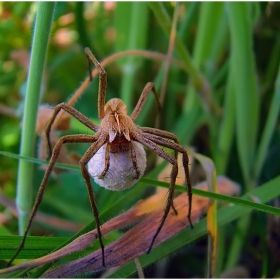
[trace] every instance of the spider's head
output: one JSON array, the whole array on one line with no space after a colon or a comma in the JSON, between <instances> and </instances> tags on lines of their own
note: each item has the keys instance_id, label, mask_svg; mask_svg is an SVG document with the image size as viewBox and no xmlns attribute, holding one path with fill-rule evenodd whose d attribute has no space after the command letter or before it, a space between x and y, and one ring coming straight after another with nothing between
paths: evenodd
<instances>
[{"instance_id":1,"label":"spider's head","mask_svg":"<svg viewBox=\"0 0 280 280\"><path fill-rule=\"evenodd\" d=\"M105 113L105 116L108 115L120 114L121 115L127 115L127 108L126 104L120 99L118 98L111 98L106 104L104 109Z\"/></svg>"},{"instance_id":2,"label":"spider's head","mask_svg":"<svg viewBox=\"0 0 280 280\"><path fill-rule=\"evenodd\" d=\"M114 99L109 100L105 106L104 111L105 111L105 115L102 121L102 128L108 132L109 136L109 142L113 142L117 136L119 138L123 137L127 139L126 140L130 141L130 137L129 132L131 128L132 123L131 119L127 115L127 107L125 103L120 99L116 98L112 98Z\"/></svg>"}]
</instances>

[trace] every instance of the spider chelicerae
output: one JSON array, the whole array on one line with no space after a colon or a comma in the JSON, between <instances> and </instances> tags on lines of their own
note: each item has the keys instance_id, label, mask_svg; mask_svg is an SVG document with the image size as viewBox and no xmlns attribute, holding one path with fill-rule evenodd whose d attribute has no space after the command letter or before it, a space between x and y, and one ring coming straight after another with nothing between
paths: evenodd
<instances>
[{"instance_id":1,"label":"spider chelicerae","mask_svg":"<svg viewBox=\"0 0 280 280\"><path fill-rule=\"evenodd\" d=\"M182 161L185 173L189 204L188 205L188 219L192 227L191 212L192 192L190 179L188 154L184 147L180 145L176 136L169 132L154 128L137 126L134 122L143 108L148 96L151 92L154 94L157 105L160 109L160 103L153 83L147 83L143 90L136 106L130 116L127 113L127 108L125 104L121 99L115 98L110 100L105 104L107 77L106 72L92 53L90 49L86 47L85 51L89 62L89 69L91 60L99 72L98 109L98 114L100 121L100 125L96 125L80 112L66 103L59 104L54 108L52 116L46 128L46 136L48 143L48 147L51 158L42 181L24 234L20 245L15 254L8 264L9 266L24 246L27 234L43 196L46 185L60 152L62 145L66 143L90 143L90 146L79 161L81 172L86 184L91 206L96 223L97 232L102 252L102 258L103 266L105 266L105 254L99 217L90 177L90 174L98 184L106 188L113 190L122 190L133 186L144 173L146 165L146 158L143 146L147 147L172 164L172 168L170 176L170 183L167 200L162 219L150 243L147 253L151 251L155 240L163 226L171 207L176 214L178 213L173 205L173 199L176 179L178 172L178 166L177 157L178 153L182 153ZM54 121L58 114L63 109L95 133L94 135L80 134L63 136L58 140L53 149L51 148L50 134L51 128ZM161 148L161 146L174 150L174 155L170 154Z\"/></svg>"}]
</instances>

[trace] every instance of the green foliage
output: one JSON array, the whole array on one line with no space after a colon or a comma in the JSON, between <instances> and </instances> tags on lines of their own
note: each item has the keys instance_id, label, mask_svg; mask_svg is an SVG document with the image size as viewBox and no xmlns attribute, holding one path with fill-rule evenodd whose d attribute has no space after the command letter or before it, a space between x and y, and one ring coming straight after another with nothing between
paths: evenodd
<instances>
[{"instance_id":1,"label":"green foliage","mask_svg":"<svg viewBox=\"0 0 280 280\"><path fill-rule=\"evenodd\" d=\"M21 138L20 154L24 156L34 156L34 145L36 134L36 130L37 112L39 105L45 60L49 38L50 31L52 23L55 4L53 3L40 3L38 6L38 10L35 23L34 33L28 75L25 100L24 104L23 123L22 122L23 128ZM32 186L33 178L33 165L26 161L20 159L19 166L17 188L17 206L19 218L19 231L22 236L28 222L30 210L32 207L31 197L33 185Z\"/></svg>"},{"instance_id":2,"label":"green foliage","mask_svg":"<svg viewBox=\"0 0 280 280\"><path fill-rule=\"evenodd\" d=\"M180 3L175 46L173 56L184 64L183 69L171 63L163 109L162 129L176 133L182 145L193 146L199 152L213 159L218 175L225 175L242 186L242 199L231 198L227 201L235 205L221 206L218 211L219 239L218 274L242 264L249 272L249 277L273 277L279 274L276 254L271 246L273 223L269 215L280 215L276 206L279 195L279 144L280 70L279 5L275 3ZM89 46L100 61L115 52L133 49L144 49L167 54L174 7L173 3L165 2L141 3L57 2L49 40L43 81L37 80L42 90L42 102L52 106L69 99L87 75L87 61L82 48ZM33 154L24 154L15 158L10 154L19 155L25 94L27 86L26 79L31 45L39 43L34 34L35 14L39 11L37 3L4 3L0 4L0 119L1 136L0 141L0 168L1 196L15 199L18 168L18 160L28 159ZM81 174L72 168L69 173L61 173L50 179L40 211L85 226L84 231L94 227L85 186ZM146 83L152 80L160 93L163 75L164 62L138 57L128 56L106 67L108 77L107 98L119 97L126 101L131 112ZM166 267L175 267L185 277L202 277L207 274L200 269L206 265L206 238L197 239L206 235L206 222L204 217L193 230L187 229L152 251L150 255L140 256L141 265L147 266L175 251L176 255L166 260ZM149 195L162 165L153 168L149 162L147 174L133 189L122 192L109 192L94 184L102 223L128 209L140 199ZM97 94L98 80L94 79L74 106L90 119L97 120ZM37 222L31 235L54 235L57 242L49 245L51 250L74 233L47 225L39 229ZM155 102L150 97L147 104L136 124L154 127L156 117ZM39 186L44 173L36 163L34 175L26 175L33 184L32 190L21 189L30 199ZM0 227L1 241L10 238L7 233L17 234L16 219L11 219ZM116 272L113 277L130 277L135 271L134 264L130 263ZM88 129L72 121L70 130L62 134L89 133ZM69 150L82 155L87 145L69 145ZM200 177L200 170L194 162L192 171L193 185ZM44 65L44 53L35 59L36 65ZM37 145L32 144L34 137L29 137L29 149L35 152ZM225 198L209 193L208 197L224 202ZM173 269L167 269L165 277L175 276ZM0 210L7 214L9 208L0 205ZM37 240L35 236L31 243L36 248ZM1 252L1 259L8 259L5 253ZM148 161L152 162L152 154L148 153ZM199 254L203 248L204 255ZM30 166L26 172L32 171Z\"/></svg>"}]
</instances>

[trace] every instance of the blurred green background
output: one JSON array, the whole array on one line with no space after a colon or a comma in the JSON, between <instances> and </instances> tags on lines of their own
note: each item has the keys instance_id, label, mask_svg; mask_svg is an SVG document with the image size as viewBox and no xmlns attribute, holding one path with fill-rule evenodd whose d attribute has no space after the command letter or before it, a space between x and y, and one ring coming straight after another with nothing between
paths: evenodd
<instances>
[{"instance_id":1,"label":"blurred green background","mask_svg":"<svg viewBox=\"0 0 280 280\"><path fill-rule=\"evenodd\" d=\"M279 70L280 52L280 5L276 2L224 3L203 3L190 2L178 4L177 40L174 50L173 57L183 62L185 70L171 63L166 87L161 128L176 134L183 145L194 147L196 151L213 159L218 175L224 175L241 184L243 194L276 177L280 170L279 90L280 78ZM116 52L135 49L147 50L168 54L170 28L176 3L122 2L57 2L47 55L40 102L52 107L61 102L66 102L89 74L84 48L89 46L99 61ZM0 151L19 154L22 115L30 50L35 18L38 4L30 2L9 3L1 1L0 6ZM246 220L230 223L221 229L218 262L218 274L242 266L246 277L279 277L280 233L280 219L254 211ZM157 90L161 92L164 77L165 63L159 60L128 56L118 60L106 67L108 77L107 98L120 97L127 103L129 112L133 109L146 83L151 81L155 83ZM83 179L79 172L71 171L51 178L39 211L85 226L93 220ZM171 254L146 270L147 277L204 277L206 272L207 238L203 237ZM0 185L1 203L0 235L17 234L17 220L11 214L11 208L7 207L7 199L13 200L16 195L18 160L6 155L0 155ZM127 209L141 198L151 193L153 189L143 187L134 193L129 189L126 203L116 212L111 205L125 194L105 191L94 185L98 198L98 206L104 222ZM74 106L93 121L98 122L97 105L98 79L94 79ZM75 229L71 231L56 228L40 223L34 223L32 235L72 236ZM156 115L156 108L152 95L136 124L154 127ZM44 174L39 165L35 165L33 183L35 195ZM88 129L71 119L71 128L67 133L88 133ZM204 178L198 164L194 163L192 173L193 184ZM69 149L80 155L86 150L87 145L69 145ZM275 197L271 204L279 208L279 198ZM153 162L153 156L149 153L147 158ZM148 166L152 171L152 163Z\"/></svg>"}]
</instances>

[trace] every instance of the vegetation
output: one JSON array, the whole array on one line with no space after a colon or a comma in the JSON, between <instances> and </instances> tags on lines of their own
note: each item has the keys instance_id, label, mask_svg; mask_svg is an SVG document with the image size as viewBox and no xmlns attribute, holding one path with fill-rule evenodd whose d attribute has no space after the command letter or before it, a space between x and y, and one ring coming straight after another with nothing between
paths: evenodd
<instances>
[{"instance_id":1,"label":"vegetation","mask_svg":"<svg viewBox=\"0 0 280 280\"><path fill-rule=\"evenodd\" d=\"M37 100L52 107L61 102L67 102L88 75L88 68L84 48L89 47L100 61L113 54L129 50L146 50L154 53L137 55L125 54L105 67L108 75L107 98L118 97L124 100L130 113L147 82L154 82L163 102L160 127L176 134L182 144L212 159L218 175L224 175L241 186L241 199L228 197L232 205L219 204L217 213L218 235L218 250L215 275L219 277L227 272L242 273L242 277L280 277L279 260L280 214L279 207L280 135L279 118L280 96L280 27L278 3L214 3L106 2L102 3L62 2L55 4L23 2L17 3L4 3L0 4L0 119L1 136L0 141L0 203L1 214L0 233L0 267L5 267L6 262L12 256L19 239L12 236L18 233L17 219L12 216L14 207L10 202L17 196L17 207L23 207L19 215L21 233L26 223L26 215L30 209L44 173L42 162L35 157L39 147L34 140ZM19 258L33 259L56 248L83 228L83 232L94 227L85 185L77 167L67 172L57 172L50 180L40 208L40 214L32 229L32 236L56 236L52 238L35 237L28 239L33 250L23 250ZM157 262L146 271L146 277L203 277L207 275L207 257L206 218L202 218L192 230L186 229L146 255L139 257L143 268ZM152 186L162 166L156 166L153 153L148 153L147 175L133 189L122 192L110 192L94 184L101 219L103 223L128 209L142 198L149 196L154 191ZM98 79L94 79L73 106L98 124L97 103ZM155 103L151 95L136 124L155 127L156 114ZM134 263L129 263L115 272L111 277L130 277L136 270ZM60 134L89 133L87 129L71 118L69 131L60 131ZM201 166L195 161L192 165L192 178L193 184L205 179ZM88 145L69 145L68 152L81 156ZM105 242L116 240L123 234L116 230L106 238ZM169 54L177 61L158 59L155 53ZM222 196L215 196L210 193L209 198L223 201ZM78 258L79 254L74 254L65 260ZM39 276L43 269L34 273L29 276ZM12 277L24 276L22 271ZM55 218L59 218L59 226L55 225ZM47 23L40 26L40 19ZM26 119L28 114L31 119L29 123Z\"/></svg>"}]
</instances>

